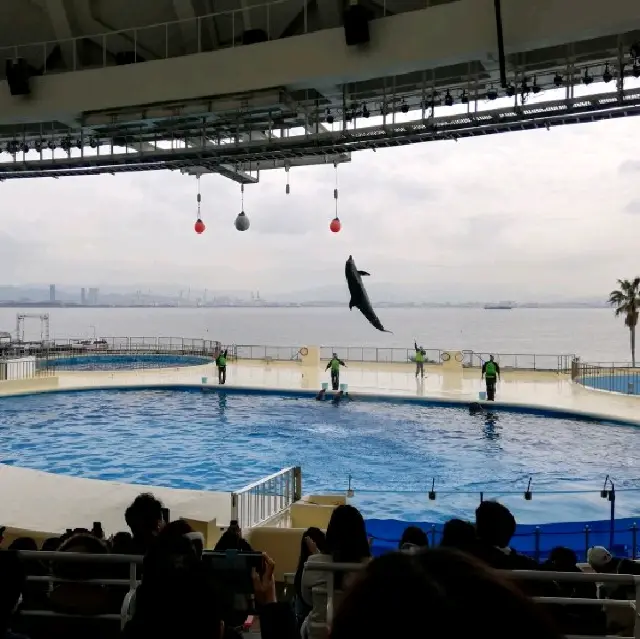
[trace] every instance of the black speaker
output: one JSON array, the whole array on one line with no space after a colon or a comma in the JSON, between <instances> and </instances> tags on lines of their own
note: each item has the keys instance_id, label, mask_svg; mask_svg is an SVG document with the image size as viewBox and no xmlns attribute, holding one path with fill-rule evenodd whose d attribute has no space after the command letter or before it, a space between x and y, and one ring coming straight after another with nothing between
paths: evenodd
<instances>
[{"instance_id":1,"label":"black speaker","mask_svg":"<svg viewBox=\"0 0 640 639\"><path fill-rule=\"evenodd\" d=\"M268 39L267 33L261 29L251 29L243 32L242 39L242 45L248 45L266 42Z\"/></svg>"},{"instance_id":2,"label":"black speaker","mask_svg":"<svg viewBox=\"0 0 640 639\"><path fill-rule=\"evenodd\" d=\"M371 14L368 9L360 5L352 5L347 8L344 13L344 27L346 44L349 46L366 44L370 42L369 23L371 19Z\"/></svg>"},{"instance_id":3,"label":"black speaker","mask_svg":"<svg viewBox=\"0 0 640 639\"><path fill-rule=\"evenodd\" d=\"M5 68L6 76L10 91L12 96L23 96L30 95L30 85L29 83L30 73L27 61L21 57L13 60L6 60Z\"/></svg>"}]
</instances>

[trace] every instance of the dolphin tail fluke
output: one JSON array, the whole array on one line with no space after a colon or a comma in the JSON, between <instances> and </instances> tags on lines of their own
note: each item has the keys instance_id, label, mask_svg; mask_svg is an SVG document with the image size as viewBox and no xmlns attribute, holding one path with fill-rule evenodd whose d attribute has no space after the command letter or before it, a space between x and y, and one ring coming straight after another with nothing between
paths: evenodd
<instances>
[{"instance_id":1,"label":"dolphin tail fluke","mask_svg":"<svg viewBox=\"0 0 640 639\"><path fill-rule=\"evenodd\" d=\"M390 334L394 334L393 332L385 329L384 328L383 332L390 333Z\"/></svg>"},{"instance_id":2,"label":"dolphin tail fluke","mask_svg":"<svg viewBox=\"0 0 640 639\"><path fill-rule=\"evenodd\" d=\"M365 271L359 270L358 273L361 276L370 276L370 273Z\"/></svg>"}]
</instances>

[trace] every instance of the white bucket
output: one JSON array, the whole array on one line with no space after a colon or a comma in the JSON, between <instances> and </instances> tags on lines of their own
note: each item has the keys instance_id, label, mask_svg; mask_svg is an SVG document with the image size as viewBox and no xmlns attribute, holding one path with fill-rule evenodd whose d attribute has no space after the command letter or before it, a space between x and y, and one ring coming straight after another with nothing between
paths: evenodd
<instances>
[{"instance_id":1,"label":"white bucket","mask_svg":"<svg viewBox=\"0 0 640 639\"><path fill-rule=\"evenodd\" d=\"M203 384L207 384L208 382L208 377L202 377L201 379L201 383Z\"/></svg>"},{"instance_id":2,"label":"white bucket","mask_svg":"<svg viewBox=\"0 0 640 639\"><path fill-rule=\"evenodd\" d=\"M480 391L479 394L479 400L481 401L485 401L487 396L485 391Z\"/></svg>"}]
</instances>

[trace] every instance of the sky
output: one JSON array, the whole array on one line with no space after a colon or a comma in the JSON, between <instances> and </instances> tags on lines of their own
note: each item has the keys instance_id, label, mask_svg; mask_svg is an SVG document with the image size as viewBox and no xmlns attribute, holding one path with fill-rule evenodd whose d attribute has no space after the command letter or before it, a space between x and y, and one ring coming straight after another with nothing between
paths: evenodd
<instances>
[{"instance_id":1,"label":"sky","mask_svg":"<svg viewBox=\"0 0 640 639\"><path fill-rule=\"evenodd\" d=\"M605 298L618 279L640 275L639 245L640 229L640 118L624 118L612 121L452 141L419 144L398 149L354 152L351 163L338 166L338 213L344 228L336 235L328 230L335 211L333 166L293 168L290 172L291 195L285 195L285 171L262 171L260 183L245 187L244 208L251 221L251 230L240 234L232 224L241 207L240 185L214 174L201 177L202 217L208 229L198 237L192 228L196 218L196 179L172 171L55 179L12 180L0 183L0 284L56 284L60 286L168 286L232 290L260 290L262 297L344 285L344 262L351 253L359 268L369 271L376 290L404 290L416 300L529 300Z\"/></svg>"}]
</instances>

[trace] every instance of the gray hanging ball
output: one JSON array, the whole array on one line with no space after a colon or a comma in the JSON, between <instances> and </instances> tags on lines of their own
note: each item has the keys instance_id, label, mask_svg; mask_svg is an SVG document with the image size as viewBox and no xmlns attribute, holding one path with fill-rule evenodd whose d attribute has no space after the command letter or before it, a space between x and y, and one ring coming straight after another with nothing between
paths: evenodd
<instances>
[{"instance_id":1,"label":"gray hanging ball","mask_svg":"<svg viewBox=\"0 0 640 639\"><path fill-rule=\"evenodd\" d=\"M250 220L246 215L243 210L235 219L235 226L238 231L247 231L250 226Z\"/></svg>"}]
</instances>

